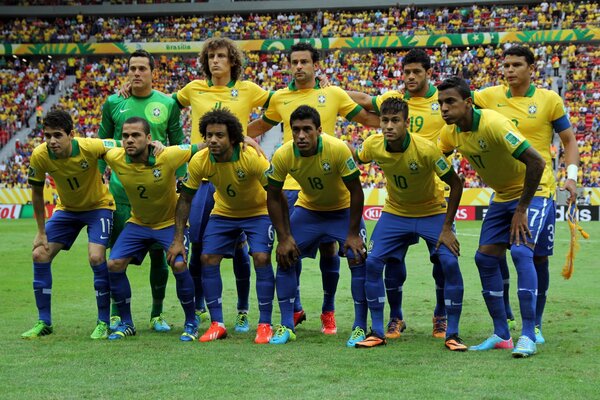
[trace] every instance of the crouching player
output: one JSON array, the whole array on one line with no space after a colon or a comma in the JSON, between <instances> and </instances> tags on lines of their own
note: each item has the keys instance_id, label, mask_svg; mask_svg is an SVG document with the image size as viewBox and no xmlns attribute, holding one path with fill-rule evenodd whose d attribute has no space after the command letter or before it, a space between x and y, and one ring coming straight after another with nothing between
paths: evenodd
<instances>
[{"instance_id":1,"label":"crouching player","mask_svg":"<svg viewBox=\"0 0 600 400\"><path fill-rule=\"evenodd\" d=\"M363 340L356 343L356 347L373 347L385 344L384 321L385 288L383 279L384 265L391 259L402 259L410 245L415 243L415 237L423 238L427 244L432 262L441 265L444 277L444 298L448 321L445 344L451 351L464 351L468 349L458 335L459 320L462 308L463 282L458 262L459 244L452 229L454 219L462 193L462 183L441 152L432 141L408 133L408 104L399 98L391 97L382 102L380 119L383 135L369 136L356 152L356 158L362 163L376 161L384 172L388 183L388 194L383 211L370 240L366 265L366 297L372 320L372 333ZM436 175L451 187L448 206L443 191L436 182Z\"/></svg>"},{"instance_id":2,"label":"crouching player","mask_svg":"<svg viewBox=\"0 0 600 400\"><path fill-rule=\"evenodd\" d=\"M255 340L259 344L268 344L272 336L271 318L274 293L274 275L271 263L271 254L274 236L266 205L266 193L264 189L267 184L265 173L270 163L253 149L241 150L241 145L244 140L242 125L228 109L218 109L205 113L200 122L200 131L208 147L194 156L189 164L188 175L176 207L176 231L168 256L169 261L185 255L184 234L192 200L203 179L208 179L215 187L215 203L203 236L201 261L202 269L202 284L206 303L211 316L211 326L200 338L201 343L225 338L227 333L224 323L222 307L222 283L220 271L220 263L224 256L232 256L236 242L242 232L246 234L256 273L256 289L260 315Z\"/></svg>"}]
</instances>

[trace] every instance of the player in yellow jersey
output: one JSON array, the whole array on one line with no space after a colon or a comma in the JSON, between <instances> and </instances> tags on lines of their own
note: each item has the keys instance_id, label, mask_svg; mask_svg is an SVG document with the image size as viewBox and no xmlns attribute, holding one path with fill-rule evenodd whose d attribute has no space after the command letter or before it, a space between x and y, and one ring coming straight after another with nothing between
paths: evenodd
<instances>
[{"instance_id":1,"label":"player in yellow jersey","mask_svg":"<svg viewBox=\"0 0 600 400\"><path fill-rule=\"evenodd\" d=\"M261 119L253 121L248 128L248 136L255 137L263 133L282 121L284 127L283 140L284 144L292 140L292 133L290 116L300 105L309 105L318 111L321 120L324 133L332 135L335 131L335 126L338 115L350 120L372 126L379 126L379 121L375 115L367 112L350 98L341 88L332 86L321 87L315 76L316 71L319 67L319 52L308 43L299 43L291 46L290 60L293 79L287 88L281 89L275 92L272 97L268 108ZM322 320L324 332L333 333L336 329L333 305L335 293L339 276L339 267L340 261L334 243L323 243L320 248L320 266L323 276L324 299L322 309ZM288 176L283 187L284 192L288 199L288 209L292 211L297 200L300 187L294 179ZM300 292L298 291L294 306L295 315L294 319L296 325L306 319L300 300ZM301 270L301 263L296 270L298 274L298 283Z\"/></svg>"},{"instance_id":2,"label":"player in yellow jersey","mask_svg":"<svg viewBox=\"0 0 600 400\"><path fill-rule=\"evenodd\" d=\"M482 293L494 324L494 334L479 345L470 347L470 350L482 351L497 348L513 348L503 300L503 282L498 261L508 247L516 267L519 284L518 292L522 321L522 333L513 351L513 357L527 357L536 353L535 334L535 309L537 285L537 277L533 263L533 250L550 211L550 190L538 186L544 170L545 162L542 157L519 132L511 120L492 110L473 110L470 88L462 78L454 77L447 79L438 86L438 96L444 120L449 125L440 137L439 147L447 155L456 150L466 157L487 185L496 191L482 225L478 249L475 258L483 288Z\"/></svg>"},{"instance_id":3,"label":"player in yellow jersey","mask_svg":"<svg viewBox=\"0 0 600 400\"><path fill-rule=\"evenodd\" d=\"M281 323L270 342L274 344L283 344L295 339L294 326L294 300L297 289L297 275L295 271L299 257L315 257L321 242L330 243L334 241L342 244L350 265L352 296L354 300L355 316L350 341L361 340L365 337L367 306L364 296L365 268L364 257L366 252L364 246L366 231L361 217L364 197L359 178L359 172L349 150L341 140L322 133L319 112L306 104L297 108L289 117L294 139L277 149L273 156L271 166L267 172L269 183L267 194L267 204L270 216L278 235L276 285L281 314ZM284 183L289 173L301 187L295 209L290 218L285 199L281 196ZM322 331L327 334L335 334L337 330L327 331L327 321L323 319Z\"/></svg>"},{"instance_id":4,"label":"player in yellow jersey","mask_svg":"<svg viewBox=\"0 0 600 400\"><path fill-rule=\"evenodd\" d=\"M575 201L579 159L577 142L561 97L554 91L536 87L530 82L535 66L534 56L529 48L522 46L513 46L503 53L502 69L507 84L490 87L473 93L474 104L479 107L495 110L513 121L519 130L544 158L546 165L541 185L548 188L553 196L556 188L551 151L554 133L557 133L564 147L568 175L563 189L569 191L569 201ZM549 282L549 264L548 257L553 254L555 227L555 212L551 211L535 248L534 261L538 279L538 286L536 306L536 343L545 343L541 328ZM505 256L501 261L501 269L504 281L504 299L509 321L514 321L509 300L509 273ZM554 210L554 200L551 196L551 206Z\"/></svg>"},{"instance_id":5,"label":"player in yellow jersey","mask_svg":"<svg viewBox=\"0 0 600 400\"><path fill-rule=\"evenodd\" d=\"M121 320L116 329L109 335L108 340L115 340L134 335L136 331L132 320L130 303L131 299L131 288L125 271L131 262L140 264L151 245L158 242L166 252L173 240L175 207L177 200L175 171L187 162L197 149L196 145L183 145L167 147L161 154L155 157L152 153L150 126L146 119L139 117L131 117L125 121L122 128L123 148L111 150L103 157L113 172L118 175L131 205L131 216L117 240L111 252L108 265L112 296L119 309ZM192 341L198 338L197 324L194 311L194 288L193 281L184 259L178 258L170 261L176 281L177 294L185 313L184 331L180 337L181 341Z\"/></svg>"},{"instance_id":6,"label":"player in yellow jersey","mask_svg":"<svg viewBox=\"0 0 600 400\"><path fill-rule=\"evenodd\" d=\"M108 335L108 329L110 302L110 289L105 254L112 227L112 214L115 207L113 197L103 183L101 174L96 167L97 161L108 149L117 146L113 140L86 139L74 138L73 123L70 114L62 110L56 110L48 113L43 122L43 127L45 142L34 149L30 160L29 175L29 182L32 186L32 199L37 225L37 233L33 242L33 247L34 293L39 314L39 320L32 329L22 334L22 337L28 339L51 334L53 330L51 315L51 297L52 285L51 262L60 250L69 250L83 227L87 225L88 237L88 258L93 272L98 312L97 325L91 336L92 339L105 339ZM53 216L45 224L44 189L46 173L54 178L59 196L59 201Z\"/></svg>"},{"instance_id":7,"label":"player in yellow jersey","mask_svg":"<svg viewBox=\"0 0 600 400\"><path fill-rule=\"evenodd\" d=\"M368 137L356 152L356 159L363 164L374 161L383 169L388 181L388 194L383 211L369 242L366 266L366 298L371 312L373 333L353 345L357 347L372 347L385 344L383 313L385 300L384 267L389 259L405 256L408 247L415 242L415 237L421 237L426 241L432 261L442 268L445 285L443 289L448 318L448 324L445 342L446 347L453 351L464 351L468 349L458 335L459 318L462 310L463 282L458 262L459 244L453 231L453 223L462 193L462 183L444 156L433 142L410 133L406 130L410 123L409 108L406 102L396 96L385 100L381 106L381 127L384 133ZM451 187L448 205L444 197L444 190L437 184L436 175Z\"/></svg>"},{"instance_id":8,"label":"player in yellow jersey","mask_svg":"<svg viewBox=\"0 0 600 400\"><path fill-rule=\"evenodd\" d=\"M217 109L205 113L200 122L200 131L209 148L195 154L189 164L188 178L185 182L176 209L176 233L168 257L173 258L180 254L185 256L184 239L183 233L188 219L192 199L203 179L208 179L216 188L215 203L204 234L201 259L202 267L202 280L206 301L212 320L211 326L200 338L201 343L225 338L227 333L224 323L222 308L222 284L219 264L225 255L231 255L235 242L243 231L247 235L256 273L256 286L258 305L260 314L255 342L261 344L268 343L272 335L271 318L275 284L271 260L273 233L266 205L266 192L263 188L268 184L264 173L268 168L270 163L253 149L241 152L241 146L244 138L241 124L235 116L226 109Z\"/></svg>"},{"instance_id":9,"label":"player in yellow jersey","mask_svg":"<svg viewBox=\"0 0 600 400\"><path fill-rule=\"evenodd\" d=\"M436 144L440 134L446 125L442 117L438 100L438 91L431 82L431 77L433 72L430 57L425 50L416 48L409 50L402 60L402 69L405 88L404 93L394 90L390 90L381 95L372 96L359 92L347 92L355 101L369 111L373 111L379 114L382 103L388 98L397 97L404 99L409 104L409 123L407 128L411 135L417 135ZM386 266L385 271L385 278L386 292L390 309L390 319L387 326L386 338L398 338L406 327L402 311L402 306L403 285L407 277L404 257L392 258ZM433 337L445 338L447 325L446 309L444 301L444 275L441 264L434 262L432 272L435 283L436 303L433 315ZM446 186L441 180L436 178L439 186L443 191Z\"/></svg>"}]
</instances>

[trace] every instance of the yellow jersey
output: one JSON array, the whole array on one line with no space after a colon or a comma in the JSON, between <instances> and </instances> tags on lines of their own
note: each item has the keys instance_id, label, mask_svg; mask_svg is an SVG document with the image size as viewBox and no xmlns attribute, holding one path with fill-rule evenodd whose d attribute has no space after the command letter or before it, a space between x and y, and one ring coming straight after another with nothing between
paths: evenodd
<instances>
[{"instance_id":1,"label":"yellow jersey","mask_svg":"<svg viewBox=\"0 0 600 400\"><path fill-rule=\"evenodd\" d=\"M59 197L57 205L57 210L73 211L78 212L99 209L116 209L113 197L108 190L97 167L98 160L108 151L119 146L117 141L106 139L74 138L71 142L72 148L70 156L66 158L57 158L45 142L35 148L31 156L28 177L29 184L40 186L45 185L45 174L47 173L54 179Z\"/></svg>"},{"instance_id":2,"label":"yellow jersey","mask_svg":"<svg viewBox=\"0 0 600 400\"><path fill-rule=\"evenodd\" d=\"M173 95L173 96L180 106L185 107L191 106L192 114L192 128L190 140L192 144L201 143L204 141L200 133L199 128L200 120L204 114L214 109L227 108L236 116L242 125L244 134L246 134L250 116L253 109L257 107L268 107L271 96L271 92L264 90L254 83L249 81L231 81L225 86L215 86L211 80L194 80Z\"/></svg>"},{"instance_id":3,"label":"yellow jersey","mask_svg":"<svg viewBox=\"0 0 600 400\"><path fill-rule=\"evenodd\" d=\"M344 183L359 178L360 174L350 151L344 142L327 134L322 134L318 136L317 154L309 157L302 156L293 141L289 141L276 150L272 159L271 166L266 174L270 184L282 188L287 175L291 175L299 184L301 188L296 205L308 209L318 211L330 211L344 209L350 207L350 194Z\"/></svg>"},{"instance_id":4,"label":"yellow jersey","mask_svg":"<svg viewBox=\"0 0 600 400\"><path fill-rule=\"evenodd\" d=\"M517 199L522 195L526 166L518 158L530 145L509 119L492 110L482 109L484 110L473 110L473 120L471 130L463 132L455 125L448 125L440 137L439 148L445 154L450 153L455 149L468 158L470 163L487 185L496 191L494 201L503 202ZM535 196L549 196L548 190L540 186Z\"/></svg>"},{"instance_id":5,"label":"yellow jersey","mask_svg":"<svg viewBox=\"0 0 600 400\"><path fill-rule=\"evenodd\" d=\"M389 152L384 135L380 134L369 136L359 147L356 152L357 159L362 163L374 161L379 165L384 172L387 179L387 188L388 192L383 211L403 217L422 217L445 213L447 206L444 195L444 190L438 184L436 177L442 177L451 171L451 167L445 157L435 144L428 140L407 132L400 152Z\"/></svg>"},{"instance_id":6,"label":"yellow jersey","mask_svg":"<svg viewBox=\"0 0 600 400\"><path fill-rule=\"evenodd\" d=\"M123 148L113 149L107 152L104 159L111 168L113 173L117 174L124 188L131 205L131 217L128 222L158 230L173 225L177 200L175 171L189 160L197 150L197 146L183 145L167 146L157 158L150 154L147 163L136 163L132 161Z\"/></svg>"},{"instance_id":7,"label":"yellow jersey","mask_svg":"<svg viewBox=\"0 0 600 400\"><path fill-rule=\"evenodd\" d=\"M188 167L188 176L184 183L183 190L193 195L197 190L203 179L208 179L215 187L215 205L211 214L234 218L245 218L268 214L266 203L266 192L263 188L268 184L265 172L269 167L269 162L252 148L241 151L239 144L234 147L234 151L231 160L226 162L217 162L207 147L193 156Z\"/></svg>"}]
</instances>

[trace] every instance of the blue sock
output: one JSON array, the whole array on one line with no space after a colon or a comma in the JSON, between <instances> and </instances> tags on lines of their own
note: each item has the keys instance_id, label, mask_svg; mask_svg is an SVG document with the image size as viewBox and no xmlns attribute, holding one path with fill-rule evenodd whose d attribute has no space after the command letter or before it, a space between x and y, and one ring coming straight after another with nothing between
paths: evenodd
<instances>
[{"instance_id":1,"label":"blue sock","mask_svg":"<svg viewBox=\"0 0 600 400\"><path fill-rule=\"evenodd\" d=\"M250 260L248 252L248 245L244 244L241 248L236 247L233 259L233 270L236 280L236 285L238 297L237 310L247 312L249 308L250 278L251 271L250 270Z\"/></svg>"},{"instance_id":2,"label":"blue sock","mask_svg":"<svg viewBox=\"0 0 600 400\"><path fill-rule=\"evenodd\" d=\"M406 279L406 266L404 260L392 259L388 259L385 265L385 288L390 308L390 319L394 318L403 319L402 307L403 285Z\"/></svg>"},{"instance_id":3,"label":"blue sock","mask_svg":"<svg viewBox=\"0 0 600 400\"><path fill-rule=\"evenodd\" d=\"M481 253L477 251L475 257L475 262L479 271L480 278L482 286L482 293L489 313L492 318L494 326L494 333L504 340L508 340L510 336L503 299L503 283L499 268L499 258Z\"/></svg>"},{"instance_id":4,"label":"blue sock","mask_svg":"<svg viewBox=\"0 0 600 400\"><path fill-rule=\"evenodd\" d=\"M443 271L445 280L444 288L445 304L445 308L447 315L447 328L446 337L459 333L459 322L462 309L462 305L464 289L462 275L459 266L457 256L446 254L441 254L438 256L440 265Z\"/></svg>"},{"instance_id":5,"label":"blue sock","mask_svg":"<svg viewBox=\"0 0 600 400\"><path fill-rule=\"evenodd\" d=\"M522 320L522 334L535 341L535 329L536 307L537 290L538 284L536 271L533 262L533 250L525 245L517 246L513 245L511 248L511 255L517 271L517 276L518 294L520 309Z\"/></svg>"},{"instance_id":6,"label":"blue sock","mask_svg":"<svg viewBox=\"0 0 600 400\"><path fill-rule=\"evenodd\" d=\"M297 280L296 296L294 302L294 312L298 312L302 310L303 310L302 303L301 305L300 290L300 277L302 269L302 259L299 259L297 263L296 264L296 282Z\"/></svg>"},{"instance_id":7,"label":"blue sock","mask_svg":"<svg viewBox=\"0 0 600 400\"><path fill-rule=\"evenodd\" d=\"M271 324L274 293L275 287L275 278L272 266L270 263L262 267L255 267L256 279L256 289L259 312L259 323L264 323Z\"/></svg>"},{"instance_id":8,"label":"blue sock","mask_svg":"<svg viewBox=\"0 0 600 400\"><path fill-rule=\"evenodd\" d=\"M446 316L445 300L444 293L445 281L444 272L442 267L439 262L433 263L432 273L435 283L436 301L436 305L434 311L434 316Z\"/></svg>"},{"instance_id":9,"label":"blue sock","mask_svg":"<svg viewBox=\"0 0 600 400\"><path fill-rule=\"evenodd\" d=\"M340 263L340 257L336 255L332 257L327 257L321 256L320 259L319 264L322 276L323 296L322 312L335 311L335 296L339 279Z\"/></svg>"},{"instance_id":10,"label":"blue sock","mask_svg":"<svg viewBox=\"0 0 600 400\"><path fill-rule=\"evenodd\" d=\"M98 311L98 320L108 324L110 319L110 288L108 270L106 261L96 266L91 266L93 271L94 287L96 294L96 299Z\"/></svg>"},{"instance_id":11,"label":"blue sock","mask_svg":"<svg viewBox=\"0 0 600 400\"><path fill-rule=\"evenodd\" d=\"M176 273L176 272L173 273L176 280L176 288L178 299L179 299L185 314L185 324L191 324L195 326L197 325L195 317L194 287L194 283L189 270L185 269L184 271Z\"/></svg>"},{"instance_id":12,"label":"blue sock","mask_svg":"<svg viewBox=\"0 0 600 400\"><path fill-rule=\"evenodd\" d=\"M33 262L33 286L36 303L38 310L39 320L43 321L48 325L52 325L51 312L51 293L52 285L51 262L45 263Z\"/></svg>"},{"instance_id":13,"label":"blue sock","mask_svg":"<svg viewBox=\"0 0 600 400\"><path fill-rule=\"evenodd\" d=\"M504 256L499 259L500 263L500 271L502 276L503 282L503 289L504 293L503 298L505 306L506 313L507 315L507 319L514 319L514 315L512 309L510 305L510 278L509 267L507 261L506 256Z\"/></svg>"},{"instance_id":14,"label":"blue sock","mask_svg":"<svg viewBox=\"0 0 600 400\"><path fill-rule=\"evenodd\" d=\"M294 310L293 306L297 287L295 265L285 270L277 266L276 279L276 287L277 295L281 316L281 324L286 327L294 330L294 320L293 316Z\"/></svg>"},{"instance_id":15,"label":"blue sock","mask_svg":"<svg viewBox=\"0 0 600 400\"><path fill-rule=\"evenodd\" d=\"M373 332L379 336L384 338L384 310L386 291L383 280L383 275L384 267L389 269L389 264L385 265L383 260L369 256L366 261L366 273L365 292L369 310L371 314Z\"/></svg>"},{"instance_id":16,"label":"blue sock","mask_svg":"<svg viewBox=\"0 0 600 400\"><path fill-rule=\"evenodd\" d=\"M195 310L205 310L206 308L204 297L204 293L202 285L202 272L200 259L201 253L201 247L196 244L192 244L192 250L189 257L189 268L192 279L194 284L195 302Z\"/></svg>"},{"instance_id":17,"label":"blue sock","mask_svg":"<svg viewBox=\"0 0 600 400\"><path fill-rule=\"evenodd\" d=\"M131 311L131 287L125 271L123 272L109 272L109 278L111 291L114 302L118 308L122 323L133 326Z\"/></svg>"},{"instance_id":18,"label":"blue sock","mask_svg":"<svg viewBox=\"0 0 600 400\"><path fill-rule=\"evenodd\" d=\"M202 265L202 282L205 296L206 304L209 310L211 318L211 321L223 323L222 300L222 281L220 271L220 265Z\"/></svg>"},{"instance_id":19,"label":"blue sock","mask_svg":"<svg viewBox=\"0 0 600 400\"><path fill-rule=\"evenodd\" d=\"M547 257L544 257L542 261L534 264L536 269L538 282L537 296L536 307L536 318L535 323L541 330L542 323L542 319L546 303L547 296L547 292L549 287L549 261Z\"/></svg>"},{"instance_id":20,"label":"blue sock","mask_svg":"<svg viewBox=\"0 0 600 400\"><path fill-rule=\"evenodd\" d=\"M351 289L352 297L354 302L355 318L352 329L359 327L366 331L367 327L367 323L368 305L366 299L365 289L366 271L366 267L364 262L350 267L351 275Z\"/></svg>"}]
</instances>

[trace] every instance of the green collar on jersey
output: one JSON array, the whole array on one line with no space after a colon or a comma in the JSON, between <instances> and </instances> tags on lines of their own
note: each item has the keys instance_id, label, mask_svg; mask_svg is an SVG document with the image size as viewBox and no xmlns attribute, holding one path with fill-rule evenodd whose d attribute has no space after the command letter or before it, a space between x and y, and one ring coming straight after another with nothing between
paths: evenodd
<instances>
[{"instance_id":1,"label":"green collar on jersey","mask_svg":"<svg viewBox=\"0 0 600 400\"><path fill-rule=\"evenodd\" d=\"M531 83L527 91L524 96L525 97L533 97L534 94L536 89L534 85L532 84ZM506 93L506 97L508 98L512 98L513 96L511 92L510 88L509 88Z\"/></svg>"},{"instance_id":2,"label":"green collar on jersey","mask_svg":"<svg viewBox=\"0 0 600 400\"><path fill-rule=\"evenodd\" d=\"M294 91L299 90L296 86L295 79L291 79L293 80L289 83L288 88L290 91ZM319 79L315 79L315 87L314 85L313 89L320 89L320 83Z\"/></svg>"},{"instance_id":3,"label":"green collar on jersey","mask_svg":"<svg viewBox=\"0 0 600 400\"><path fill-rule=\"evenodd\" d=\"M146 165L150 166L154 166L156 163L156 159L154 155L153 156L154 147L151 145L149 145L148 148L149 153L148 160L146 164ZM125 152L126 163L128 164L132 163L132 161L128 154Z\"/></svg>"},{"instance_id":4,"label":"green collar on jersey","mask_svg":"<svg viewBox=\"0 0 600 400\"><path fill-rule=\"evenodd\" d=\"M433 84L429 83L429 87L424 97L425 98L429 98L433 96L436 92L437 89L436 88ZM407 91L406 91L403 98L405 100L409 100L411 97L410 93Z\"/></svg>"},{"instance_id":5,"label":"green collar on jersey","mask_svg":"<svg viewBox=\"0 0 600 400\"><path fill-rule=\"evenodd\" d=\"M80 151L80 149L78 141L74 139L71 140L72 149L71 153L69 157L73 157L79 155ZM58 159L58 158L54 152L48 147L47 146L47 150L49 154L50 159L54 159L52 160Z\"/></svg>"},{"instance_id":6,"label":"green collar on jersey","mask_svg":"<svg viewBox=\"0 0 600 400\"><path fill-rule=\"evenodd\" d=\"M231 80L226 86L226 87L230 88L234 87L234 86L236 82L235 80ZM209 79L207 82L208 87L210 87L214 86L213 81Z\"/></svg>"},{"instance_id":7,"label":"green collar on jersey","mask_svg":"<svg viewBox=\"0 0 600 400\"><path fill-rule=\"evenodd\" d=\"M233 148L233 152L230 160L224 162L234 162L239 160L240 156L240 145L239 143ZM213 155L209 153L209 158L211 162L211 163L215 163L220 162L216 160Z\"/></svg>"},{"instance_id":8,"label":"green collar on jersey","mask_svg":"<svg viewBox=\"0 0 600 400\"><path fill-rule=\"evenodd\" d=\"M481 110L474 108L473 109L472 122L472 126L470 131L473 132L477 131L479 127L481 116ZM461 131L460 127L456 126L457 132L461 132Z\"/></svg>"},{"instance_id":9,"label":"green collar on jersey","mask_svg":"<svg viewBox=\"0 0 600 400\"><path fill-rule=\"evenodd\" d=\"M322 134L318 136L317 143L317 153L321 153L323 148L322 139ZM302 156L299 150L295 144L294 142L293 146L294 156L297 157L302 157Z\"/></svg>"},{"instance_id":10,"label":"green collar on jersey","mask_svg":"<svg viewBox=\"0 0 600 400\"><path fill-rule=\"evenodd\" d=\"M400 152L405 152L410 144L411 140L411 137L408 131L407 129L406 134L401 146ZM386 151L391 152L388 147L388 142L384 137L384 146Z\"/></svg>"}]
</instances>

